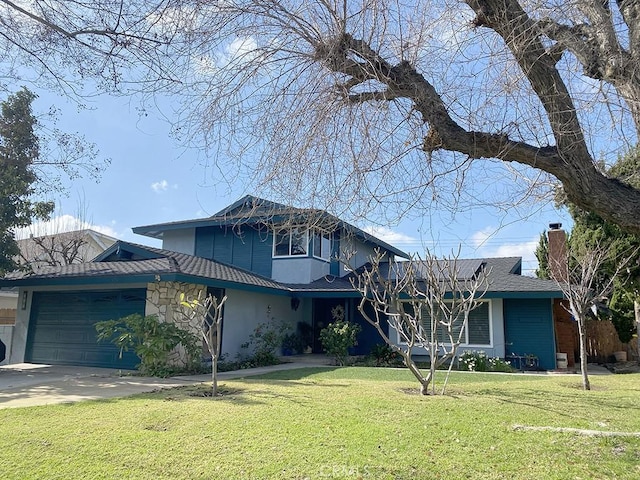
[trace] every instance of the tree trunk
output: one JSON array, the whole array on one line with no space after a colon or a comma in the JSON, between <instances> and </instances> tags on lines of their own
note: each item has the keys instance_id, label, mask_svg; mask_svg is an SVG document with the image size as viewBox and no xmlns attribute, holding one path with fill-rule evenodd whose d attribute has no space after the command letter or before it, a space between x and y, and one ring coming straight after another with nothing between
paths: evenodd
<instances>
[{"instance_id":1,"label":"tree trunk","mask_svg":"<svg viewBox=\"0 0 640 480\"><path fill-rule=\"evenodd\" d=\"M637 333L636 342L636 353L638 356L638 360L640 360L640 298L636 298L634 301L634 313L636 324Z\"/></svg>"},{"instance_id":2,"label":"tree trunk","mask_svg":"<svg viewBox=\"0 0 640 480\"><path fill-rule=\"evenodd\" d=\"M217 371L217 353L216 355L212 355L212 397L213 397L217 396L218 392Z\"/></svg>"},{"instance_id":3,"label":"tree trunk","mask_svg":"<svg viewBox=\"0 0 640 480\"><path fill-rule=\"evenodd\" d=\"M580 363L583 388L583 390L590 390L590 382L588 377L587 366L588 360L587 356L586 339L586 326L584 318L581 316L576 316L577 321L578 325L579 336L580 350Z\"/></svg>"},{"instance_id":4,"label":"tree trunk","mask_svg":"<svg viewBox=\"0 0 640 480\"><path fill-rule=\"evenodd\" d=\"M411 354L407 355L401 354L404 358L405 364L416 378L419 382L421 386L420 391L421 395L429 395L429 386L432 380L433 376L431 372L425 378L419 369L415 364L411 358Z\"/></svg>"}]
</instances>

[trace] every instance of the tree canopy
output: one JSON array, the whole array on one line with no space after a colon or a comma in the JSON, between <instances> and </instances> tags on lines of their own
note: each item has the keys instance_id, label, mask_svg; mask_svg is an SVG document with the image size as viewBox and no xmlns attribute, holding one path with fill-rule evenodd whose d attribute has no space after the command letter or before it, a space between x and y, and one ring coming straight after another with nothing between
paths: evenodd
<instances>
[{"instance_id":1,"label":"tree canopy","mask_svg":"<svg viewBox=\"0 0 640 480\"><path fill-rule=\"evenodd\" d=\"M33 166L40 156L39 140L34 130L36 121L31 108L35 95L25 88L8 97L0 106L0 272L14 269L17 265L14 259L19 252L14 236L13 228L29 226L34 219L46 219L53 210L54 205L50 202L37 201L33 197L36 190L35 185L38 179Z\"/></svg>"},{"instance_id":2,"label":"tree canopy","mask_svg":"<svg viewBox=\"0 0 640 480\"><path fill-rule=\"evenodd\" d=\"M518 201L546 195L557 180L572 203L630 231L640 232L640 190L606 174L599 161L611 164L638 142L640 123L640 6L636 1L565 0L561 2L513 0L426 1L348 0L233 0L213 3L194 0L59 2L37 1L22 5L2 0L4 51L16 75L28 68L67 92L88 76L100 79L100 88L112 91L138 90L151 96L159 91L179 95L176 112L171 112L179 139L209 148L211 163L223 179L239 177L253 187L269 187L273 196L305 198L305 203L365 214L380 205L396 214L427 212L434 202L453 210L486 202L507 207Z\"/></svg>"}]
</instances>

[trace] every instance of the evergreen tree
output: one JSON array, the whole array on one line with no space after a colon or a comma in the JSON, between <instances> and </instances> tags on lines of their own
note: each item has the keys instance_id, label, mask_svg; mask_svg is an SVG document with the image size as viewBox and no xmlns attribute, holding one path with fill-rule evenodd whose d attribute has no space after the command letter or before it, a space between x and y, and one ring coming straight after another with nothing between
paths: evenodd
<instances>
[{"instance_id":1,"label":"evergreen tree","mask_svg":"<svg viewBox=\"0 0 640 480\"><path fill-rule=\"evenodd\" d=\"M35 187L38 177L33 168L40 155L39 141L34 129L37 122L32 112L32 103L36 96L25 87L0 104L0 273L17 268L14 258L19 252L13 229L30 225L34 219L47 219L55 207L52 202L42 202L34 199Z\"/></svg>"},{"instance_id":2,"label":"evergreen tree","mask_svg":"<svg viewBox=\"0 0 640 480\"><path fill-rule=\"evenodd\" d=\"M538 278L545 279L550 279L550 276L548 262L548 239L545 231L541 233L538 245L535 251L535 255L538 261L538 267L535 273Z\"/></svg>"}]
</instances>

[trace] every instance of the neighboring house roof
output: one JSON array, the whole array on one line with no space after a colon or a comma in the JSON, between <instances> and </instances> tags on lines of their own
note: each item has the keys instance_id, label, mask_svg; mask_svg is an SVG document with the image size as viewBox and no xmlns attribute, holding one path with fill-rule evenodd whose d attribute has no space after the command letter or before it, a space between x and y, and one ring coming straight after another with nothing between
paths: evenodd
<instances>
[{"instance_id":1,"label":"neighboring house roof","mask_svg":"<svg viewBox=\"0 0 640 480\"><path fill-rule=\"evenodd\" d=\"M155 281L176 281L231 288L266 291L274 294L305 297L340 296L359 296L350 283L358 272L342 277L328 275L309 284L284 284L243 269L216 261L181 253L119 241L91 262L54 267L41 267L32 272L13 272L0 281L0 286L15 286L147 283ZM528 297L560 298L562 294L555 282L520 275L522 258L516 257L468 259L457 261L461 270L470 274L481 267L489 270L487 298Z\"/></svg>"},{"instance_id":2,"label":"neighboring house roof","mask_svg":"<svg viewBox=\"0 0 640 480\"><path fill-rule=\"evenodd\" d=\"M284 223L291 225L302 223L323 228L342 228L347 232L365 241L381 247L402 258L409 258L408 254L351 224L343 221L323 210L288 206L249 195L247 195L210 217L204 218L134 227L133 232L137 234L148 236L153 238L162 239L165 231L211 226L233 226L245 224L255 224L278 225Z\"/></svg>"},{"instance_id":3,"label":"neighboring house roof","mask_svg":"<svg viewBox=\"0 0 640 480\"><path fill-rule=\"evenodd\" d=\"M119 240L99 232L89 229L83 229L40 236L21 239L17 241L21 257L20 262L26 262L32 266L42 266L56 264L79 263L89 261Z\"/></svg>"}]
</instances>

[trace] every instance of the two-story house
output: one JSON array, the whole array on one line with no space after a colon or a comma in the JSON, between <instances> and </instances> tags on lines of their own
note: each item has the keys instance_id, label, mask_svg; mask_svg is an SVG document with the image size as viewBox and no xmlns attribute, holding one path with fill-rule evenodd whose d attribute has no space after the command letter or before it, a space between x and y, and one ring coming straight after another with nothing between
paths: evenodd
<instances>
[{"instance_id":1,"label":"two-story house","mask_svg":"<svg viewBox=\"0 0 640 480\"><path fill-rule=\"evenodd\" d=\"M157 314L165 321L182 322L175 310L181 295L194 296L204 292L227 296L222 336L222 351L233 358L258 324L265 322L283 322L294 328L302 321L313 333L312 351L320 353L319 331L332 321L331 310L341 304L348 319L362 325L356 353L364 354L381 341L376 330L362 319L357 310L360 295L352 287L349 271L366 265L375 250L383 252L387 261L407 259L407 254L358 228L320 210L294 208L247 195L211 217L136 227L133 232L161 240L163 248L155 248L118 241L91 262L59 267L43 267L30 274L15 274L0 281L0 285L19 287L19 303L9 362L59 363L124 368L132 368L138 361L132 353L119 358L119 351L109 344L96 342L94 325L97 321L122 317L132 313ZM520 258L475 260L476 268L491 268L493 278L482 319L485 335L478 339L469 338L465 344L501 358L513 352L538 354L543 368L555 368L555 356L552 299L561 295L552 283L522 276Z\"/></svg>"}]
</instances>

